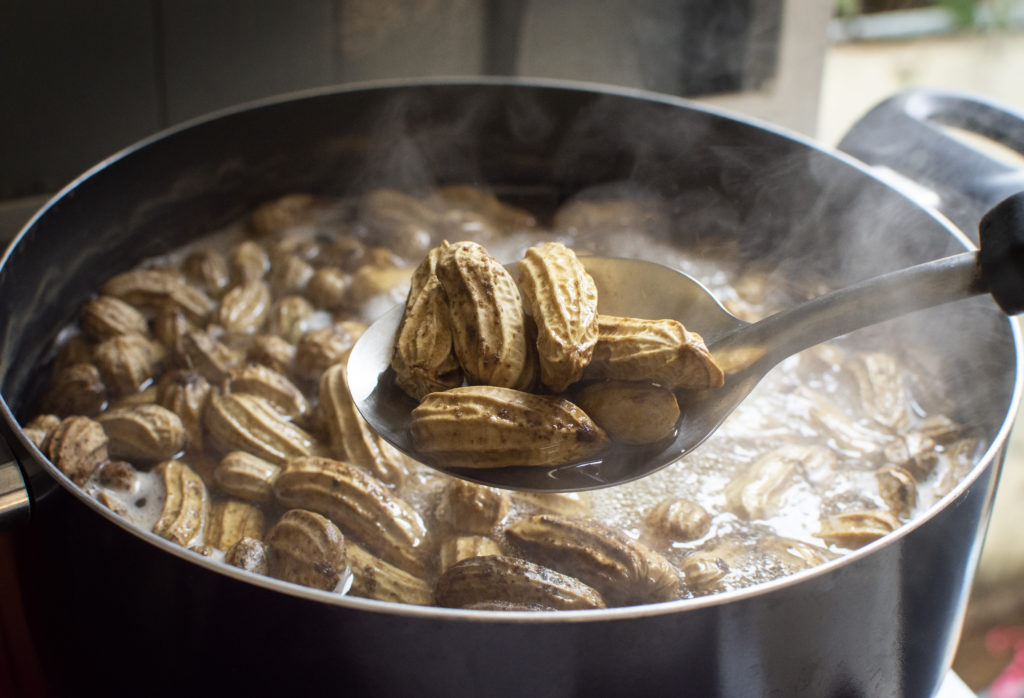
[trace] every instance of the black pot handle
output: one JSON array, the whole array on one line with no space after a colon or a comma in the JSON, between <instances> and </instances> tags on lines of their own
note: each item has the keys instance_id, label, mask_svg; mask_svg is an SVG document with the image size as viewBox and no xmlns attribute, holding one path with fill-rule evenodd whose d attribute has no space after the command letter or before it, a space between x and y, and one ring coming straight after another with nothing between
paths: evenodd
<instances>
[{"instance_id":1,"label":"black pot handle","mask_svg":"<svg viewBox=\"0 0 1024 698\"><path fill-rule=\"evenodd\" d=\"M1024 189L1024 159L1017 163L986 154L942 128L955 127L988 139L1024 157L1024 115L1000 104L960 92L923 88L915 88L898 93L882 102L857 121L837 147L871 166L884 167L919 186L935 193L937 200L923 202L933 205L976 241L977 222L987 210L1011 194Z\"/></svg>"},{"instance_id":2,"label":"black pot handle","mask_svg":"<svg viewBox=\"0 0 1024 698\"><path fill-rule=\"evenodd\" d=\"M0 431L0 531L9 529L28 521L30 512L30 500L27 485L19 463L6 440L6 435Z\"/></svg>"}]
</instances>

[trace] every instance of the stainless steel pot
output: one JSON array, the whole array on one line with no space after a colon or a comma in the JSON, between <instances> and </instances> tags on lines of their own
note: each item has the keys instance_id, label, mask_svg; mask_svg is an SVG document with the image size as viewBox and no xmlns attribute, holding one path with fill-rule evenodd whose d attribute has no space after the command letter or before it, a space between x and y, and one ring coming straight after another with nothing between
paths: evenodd
<instances>
[{"instance_id":1,"label":"stainless steel pot","mask_svg":"<svg viewBox=\"0 0 1024 698\"><path fill-rule=\"evenodd\" d=\"M916 522L844 558L771 583L707 598L594 612L534 613L474 612L407 606L336 596L229 569L127 525L70 484L27 439L16 417L27 418L41 378L32 368L85 298L108 276L227 222L258 202L289 191L347 193L383 184L399 187L452 181L491 184L505 194L553 204L584 187L627 181L658 192L671 203L684 235L739 237L744 252L827 273L842 283L958 251L971 244L953 225L876 178L862 163L778 130L663 96L559 83L472 81L377 84L294 96L212 116L158 135L112 157L73 182L30 221L0 262L0 353L3 439L14 453L0 473L21 466L31 497L31 522L18 530L19 567L35 642L59 694L180 695L184 690L239 695L331 689L385 695L931 695L950 665L1020 389L1021 340L1015 328L986 298L932 310L887 326L889 337L947 347L943 357L951 390L961 398L956 416L982 431L991 446L959 486ZM949 337L970 338L957 347Z\"/></svg>"}]
</instances>

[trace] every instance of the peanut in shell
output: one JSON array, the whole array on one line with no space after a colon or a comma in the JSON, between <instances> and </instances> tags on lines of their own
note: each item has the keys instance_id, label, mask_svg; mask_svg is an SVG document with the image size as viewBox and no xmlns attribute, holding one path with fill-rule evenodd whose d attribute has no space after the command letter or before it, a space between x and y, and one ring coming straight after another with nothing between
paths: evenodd
<instances>
[{"instance_id":1,"label":"peanut in shell","mask_svg":"<svg viewBox=\"0 0 1024 698\"><path fill-rule=\"evenodd\" d=\"M437 276L447 297L454 350L459 362L471 383L513 388L526 388L533 378L532 353L528 338L520 293L509 272L478 243L460 242L443 247L437 262Z\"/></svg>"},{"instance_id":2,"label":"peanut in shell","mask_svg":"<svg viewBox=\"0 0 1024 698\"><path fill-rule=\"evenodd\" d=\"M290 457L312 455L317 449L316 439L304 430L288 421L264 398L243 393L222 395L211 395L204 413L204 423L210 443L219 451L226 453L237 450L245 451L276 464L283 465Z\"/></svg>"},{"instance_id":3,"label":"peanut in shell","mask_svg":"<svg viewBox=\"0 0 1024 698\"><path fill-rule=\"evenodd\" d=\"M609 445L608 436L578 406L558 397L537 395L507 388L488 386L468 386L430 394L412 412L411 433L415 447L422 456L443 467L488 468L511 466L551 466L572 463L597 455Z\"/></svg>"},{"instance_id":4,"label":"peanut in shell","mask_svg":"<svg viewBox=\"0 0 1024 698\"><path fill-rule=\"evenodd\" d=\"M314 512L294 509L285 513L267 534L266 541L268 571L271 576L301 585L329 591L335 589L344 578L348 571L344 537L337 527L325 517Z\"/></svg>"},{"instance_id":5,"label":"peanut in shell","mask_svg":"<svg viewBox=\"0 0 1024 698\"><path fill-rule=\"evenodd\" d=\"M721 387L724 383L724 373L714 360L699 334L687 330L680 322L670 319L656 320L598 315L598 340L590 363L585 372L586 379L616 379L652 382L670 389L703 389Z\"/></svg>"},{"instance_id":6,"label":"peanut in shell","mask_svg":"<svg viewBox=\"0 0 1024 698\"><path fill-rule=\"evenodd\" d=\"M436 267L442 248L432 248L413 275L404 313L397 333L391 365L395 372L396 385L418 401L428 393L459 386L462 381L462 372L454 352L447 297L436 275Z\"/></svg>"},{"instance_id":7,"label":"peanut in shell","mask_svg":"<svg viewBox=\"0 0 1024 698\"><path fill-rule=\"evenodd\" d=\"M355 538L384 560L416 575L424 575L429 566L427 529L421 517L410 505L393 493L381 482L357 466L331 459L315 457L299 457L288 460L286 468L274 481L274 490L278 501L286 506L314 511L328 517L348 536Z\"/></svg>"},{"instance_id":8,"label":"peanut in shell","mask_svg":"<svg viewBox=\"0 0 1024 698\"><path fill-rule=\"evenodd\" d=\"M672 435L680 416L680 410L676 397L672 391L662 387L638 381L611 380L590 384L583 388L576 399L579 405L614 439L624 444L639 445L655 443Z\"/></svg>"},{"instance_id":9,"label":"peanut in shell","mask_svg":"<svg viewBox=\"0 0 1024 698\"><path fill-rule=\"evenodd\" d=\"M467 558L454 564L440 577L435 590L436 603L441 606L457 608L486 608L497 610L579 610L605 607L605 602L597 591L571 576L526 560L500 555Z\"/></svg>"},{"instance_id":10,"label":"peanut in shell","mask_svg":"<svg viewBox=\"0 0 1024 698\"><path fill-rule=\"evenodd\" d=\"M209 499L206 487L201 477L185 464L175 459L158 465L155 471L163 482L166 494L161 514L153 528L153 532L160 536L187 548L201 533L205 525L209 511Z\"/></svg>"},{"instance_id":11,"label":"peanut in shell","mask_svg":"<svg viewBox=\"0 0 1024 698\"><path fill-rule=\"evenodd\" d=\"M53 429L45 439L41 448L58 469L79 485L84 484L92 474L108 457L108 438L103 428L98 422L83 416L72 416L64 419Z\"/></svg>"},{"instance_id":12,"label":"peanut in shell","mask_svg":"<svg viewBox=\"0 0 1024 698\"><path fill-rule=\"evenodd\" d=\"M406 475L406 460L404 456L379 436L362 417L356 408L347 384L345 365L339 363L328 368L321 377L318 388L319 404L318 409L321 426L327 433L331 454L339 459L364 468L374 476L389 485L397 486L402 484Z\"/></svg>"},{"instance_id":13,"label":"peanut in shell","mask_svg":"<svg viewBox=\"0 0 1024 698\"><path fill-rule=\"evenodd\" d=\"M598 298L596 285L572 250L557 242L550 242L527 249L524 257L518 264L520 291L537 327L537 349L541 382L553 392L561 392L581 378L585 367L589 364L598 338L597 308Z\"/></svg>"},{"instance_id":14,"label":"peanut in shell","mask_svg":"<svg viewBox=\"0 0 1024 698\"><path fill-rule=\"evenodd\" d=\"M591 520L560 517L551 515L538 515L517 521L506 529L506 538L525 558L576 578L598 590L610 604L619 605L665 601L676 598L680 587L679 573L664 557L620 532Z\"/></svg>"}]
</instances>

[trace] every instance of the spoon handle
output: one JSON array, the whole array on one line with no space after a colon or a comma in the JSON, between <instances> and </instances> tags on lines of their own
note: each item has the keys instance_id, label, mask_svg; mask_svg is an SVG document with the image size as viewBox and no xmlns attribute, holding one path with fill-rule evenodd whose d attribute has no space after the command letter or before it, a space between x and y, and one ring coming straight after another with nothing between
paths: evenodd
<instances>
[{"instance_id":1,"label":"spoon handle","mask_svg":"<svg viewBox=\"0 0 1024 698\"><path fill-rule=\"evenodd\" d=\"M710 348L716 356L744 357L742 361L728 361L738 371L756 364L770 366L795 353L838 336L915 311L990 292L1006 313L1015 314L1024 311L1024 196L1023 192L1009 197L991 210L982 220L980 227L981 251L964 253L879 276L827 294L739 329L715 342Z\"/></svg>"},{"instance_id":2,"label":"spoon handle","mask_svg":"<svg viewBox=\"0 0 1024 698\"><path fill-rule=\"evenodd\" d=\"M774 364L793 354L844 334L915 311L978 295L986 291L980 272L977 252L967 252L884 275L826 294L742 328L715 342L711 349L715 354L743 350L744 356Z\"/></svg>"}]
</instances>

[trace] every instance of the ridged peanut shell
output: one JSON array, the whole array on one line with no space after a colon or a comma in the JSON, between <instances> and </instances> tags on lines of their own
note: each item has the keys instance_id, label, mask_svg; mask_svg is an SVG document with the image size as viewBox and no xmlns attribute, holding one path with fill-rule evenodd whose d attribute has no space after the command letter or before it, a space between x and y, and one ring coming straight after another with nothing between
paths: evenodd
<instances>
[{"instance_id":1,"label":"ridged peanut shell","mask_svg":"<svg viewBox=\"0 0 1024 698\"><path fill-rule=\"evenodd\" d=\"M274 496L273 485L282 468L264 459L243 451L232 451L223 457L213 473L214 480L219 488L230 495L252 502L265 503L272 501Z\"/></svg>"},{"instance_id":2,"label":"ridged peanut shell","mask_svg":"<svg viewBox=\"0 0 1024 698\"><path fill-rule=\"evenodd\" d=\"M345 302L347 306L357 308L375 299L380 299L391 304L399 302L407 295L410 280L413 269L393 266L389 264L371 264L363 264L352 276L351 282L346 291Z\"/></svg>"},{"instance_id":3,"label":"ridged peanut shell","mask_svg":"<svg viewBox=\"0 0 1024 698\"><path fill-rule=\"evenodd\" d=\"M284 375L289 373L293 363L296 351L295 346L279 336L266 334L252 336L247 343L245 358L248 361L264 365Z\"/></svg>"},{"instance_id":4,"label":"ridged peanut shell","mask_svg":"<svg viewBox=\"0 0 1024 698\"><path fill-rule=\"evenodd\" d=\"M325 370L346 360L350 351L361 333L358 326L348 323L333 323L329 326L309 331L302 335L297 342L294 360L295 373L301 378L312 381L318 380Z\"/></svg>"},{"instance_id":5,"label":"ridged peanut shell","mask_svg":"<svg viewBox=\"0 0 1024 698\"><path fill-rule=\"evenodd\" d=\"M94 363L94 345L84 334L75 334L68 338L60 347L54 361L53 373L56 373L68 366L78 363Z\"/></svg>"},{"instance_id":6,"label":"ridged peanut shell","mask_svg":"<svg viewBox=\"0 0 1024 698\"><path fill-rule=\"evenodd\" d=\"M381 188L370 192L361 199L359 206L359 219L372 230L376 238L381 240L393 250L397 247L396 243L409 238L424 237L429 244L430 233L439 214L438 211L412 196L393 189Z\"/></svg>"},{"instance_id":7,"label":"ridged peanut shell","mask_svg":"<svg viewBox=\"0 0 1024 698\"><path fill-rule=\"evenodd\" d=\"M175 459L158 465L155 471L163 482L166 494L160 516L153 528L153 532L162 537L185 547L192 543L202 531L207 519L209 508L209 500L207 490L201 477L185 464Z\"/></svg>"},{"instance_id":8,"label":"ridged peanut shell","mask_svg":"<svg viewBox=\"0 0 1024 698\"><path fill-rule=\"evenodd\" d=\"M436 511L436 519L454 531L482 534L490 533L510 511L510 496L508 491L478 484L459 478L450 478L446 484L441 494Z\"/></svg>"},{"instance_id":9,"label":"ridged peanut shell","mask_svg":"<svg viewBox=\"0 0 1024 698\"><path fill-rule=\"evenodd\" d=\"M52 381L45 395L44 408L62 416L78 415L95 416L107 405L108 390L99 370L93 363L81 362L62 366L54 373Z\"/></svg>"},{"instance_id":10,"label":"ridged peanut shell","mask_svg":"<svg viewBox=\"0 0 1024 698\"><path fill-rule=\"evenodd\" d=\"M215 448L224 453L236 450L246 451L278 465L283 465L289 457L312 455L316 449L316 442L310 434L286 420L269 402L260 397L242 393L211 395L204 414L204 423L210 441Z\"/></svg>"},{"instance_id":11,"label":"ridged peanut shell","mask_svg":"<svg viewBox=\"0 0 1024 698\"><path fill-rule=\"evenodd\" d=\"M541 382L555 393L561 392L581 378L585 367L589 364L598 337L597 308L598 297L596 285L572 250L557 242L550 242L529 248L518 265L520 291L537 327L537 347Z\"/></svg>"},{"instance_id":12,"label":"ridged peanut shell","mask_svg":"<svg viewBox=\"0 0 1024 698\"><path fill-rule=\"evenodd\" d=\"M189 254L182 263L182 270L189 283L197 286L213 297L219 297L227 288L230 281L230 272L226 258L218 251L210 249L202 249Z\"/></svg>"},{"instance_id":13,"label":"ridged peanut shell","mask_svg":"<svg viewBox=\"0 0 1024 698\"><path fill-rule=\"evenodd\" d=\"M424 579L390 564L350 541L346 541L346 552L353 579L350 595L385 601L423 605L433 605L433 590Z\"/></svg>"},{"instance_id":14,"label":"ridged peanut shell","mask_svg":"<svg viewBox=\"0 0 1024 698\"><path fill-rule=\"evenodd\" d=\"M395 373L396 384L414 399L419 400L428 393L455 387L461 384L462 373L454 352L447 297L436 275L436 265L442 248L433 248L414 273L404 313L397 333L391 365Z\"/></svg>"},{"instance_id":15,"label":"ridged peanut shell","mask_svg":"<svg viewBox=\"0 0 1024 698\"><path fill-rule=\"evenodd\" d=\"M58 469L79 485L84 484L100 464L108 459L108 438L103 428L98 422L83 416L72 416L64 419L53 429L43 443L43 450Z\"/></svg>"},{"instance_id":16,"label":"ridged peanut shell","mask_svg":"<svg viewBox=\"0 0 1024 698\"><path fill-rule=\"evenodd\" d=\"M510 493L511 501L517 511L526 510L530 513L546 513L572 517L588 515L593 507L587 492L533 492L521 491Z\"/></svg>"},{"instance_id":17,"label":"ridged peanut shell","mask_svg":"<svg viewBox=\"0 0 1024 698\"><path fill-rule=\"evenodd\" d=\"M117 275L106 282L101 289L100 294L116 297L138 308L155 312L167 307L175 307L181 309L190 320L199 325L203 325L216 304L199 288L186 284L175 271L153 269L128 271Z\"/></svg>"},{"instance_id":18,"label":"ridged peanut shell","mask_svg":"<svg viewBox=\"0 0 1024 698\"><path fill-rule=\"evenodd\" d=\"M347 562L344 537L337 527L328 519L314 512L296 509L286 512L268 533L266 537L268 571L271 576L305 586L326 590L334 590L347 572Z\"/></svg>"},{"instance_id":19,"label":"ridged peanut shell","mask_svg":"<svg viewBox=\"0 0 1024 698\"><path fill-rule=\"evenodd\" d=\"M23 432L40 450L44 450L43 445L62 420L59 416L52 414L42 414L34 418L23 427Z\"/></svg>"},{"instance_id":20,"label":"ridged peanut shell","mask_svg":"<svg viewBox=\"0 0 1024 698\"><path fill-rule=\"evenodd\" d=\"M733 478L724 488L725 508L745 520L759 519L772 515L781 509L788 491L807 481L808 473L833 470L836 460L836 454L827 447L814 445L810 446L793 445L777 448L761 455Z\"/></svg>"},{"instance_id":21,"label":"ridged peanut shell","mask_svg":"<svg viewBox=\"0 0 1024 698\"><path fill-rule=\"evenodd\" d=\"M655 320L598 315L598 338L590 363L585 372L586 379L615 379L650 382L669 388L704 389L718 387L724 384L724 373L714 360L700 335L689 331L678 321L669 319Z\"/></svg>"},{"instance_id":22,"label":"ridged peanut shell","mask_svg":"<svg viewBox=\"0 0 1024 698\"><path fill-rule=\"evenodd\" d=\"M166 307L158 312L153 320L153 333L156 338L166 349L174 351L182 337L188 332L196 331L198 327L187 317L183 311L175 307Z\"/></svg>"},{"instance_id":23,"label":"ridged peanut shell","mask_svg":"<svg viewBox=\"0 0 1024 698\"><path fill-rule=\"evenodd\" d=\"M261 328L269 314L272 301L269 286L261 280L254 279L238 284L227 291L221 301L217 316L220 324L231 334L253 334Z\"/></svg>"},{"instance_id":24,"label":"ridged peanut shell","mask_svg":"<svg viewBox=\"0 0 1024 698\"><path fill-rule=\"evenodd\" d=\"M174 347L175 359L181 367L194 370L214 384L218 384L226 378L230 369L239 363L241 356L239 352L230 348L207 332L202 330L187 331L179 337Z\"/></svg>"},{"instance_id":25,"label":"ridged peanut shell","mask_svg":"<svg viewBox=\"0 0 1024 698\"><path fill-rule=\"evenodd\" d=\"M468 212L475 213L490 221L492 225L505 232L537 226L537 220L532 214L525 210L502 201L491 192L474 186L453 184L439 187L433 192L433 198L437 199L441 207L448 209L447 213L458 212Z\"/></svg>"},{"instance_id":26,"label":"ridged peanut shell","mask_svg":"<svg viewBox=\"0 0 1024 698\"><path fill-rule=\"evenodd\" d=\"M347 384L345 364L337 364L324 371L318 387L320 423L328 435L330 451L336 458L364 468L380 480L391 485L401 485L406 475L406 465L404 456L381 438L358 413Z\"/></svg>"},{"instance_id":27,"label":"ridged peanut shell","mask_svg":"<svg viewBox=\"0 0 1024 698\"><path fill-rule=\"evenodd\" d=\"M141 312L131 305L117 298L110 296L99 296L85 305L81 311L80 322L83 332L95 341L100 341L124 334L144 334L148 331L147 320Z\"/></svg>"},{"instance_id":28,"label":"ridged peanut shell","mask_svg":"<svg viewBox=\"0 0 1024 698\"><path fill-rule=\"evenodd\" d=\"M96 418L109 437L109 451L112 456L132 461L153 462L171 459L184 449L186 441L185 428L179 416L171 410L154 404L110 409Z\"/></svg>"},{"instance_id":29,"label":"ridged peanut shell","mask_svg":"<svg viewBox=\"0 0 1024 698\"><path fill-rule=\"evenodd\" d=\"M254 505L242 501L230 499L217 502L212 505L204 539L205 543L221 550L228 550L243 538L263 539L265 531L265 520L263 511Z\"/></svg>"},{"instance_id":30,"label":"ridged peanut shell","mask_svg":"<svg viewBox=\"0 0 1024 698\"><path fill-rule=\"evenodd\" d=\"M266 325L267 333L279 336L290 343L296 342L306 330L308 320L314 311L312 304L302 296L296 295L289 295L280 298L274 303L267 318Z\"/></svg>"},{"instance_id":31,"label":"ridged peanut shell","mask_svg":"<svg viewBox=\"0 0 1024 698\"><path fill-rule=\"evenodd\" d=\"M757 542L757 551L761 554L769 556L775 563L785 568L788 574L820 565L839 556L825 548L811 544L801 540L773 535L766 535Z\"/></svg>"},{"instance_id":32,"label":"ridged peanut shell","mask_svg":"<svg viewBox=\"0 0 1024 698\"><path fill-rule=\"evenodd\" d=\"M153 379L160 367L166 352L161 345L140 334L125 334L115 336L100 343L94 348L94 361L109 389L115 394L124 395L136 392Z\"/></svg>"},{"instance_id":33,"label":"ridged peanut shell","mask_svg":"<svg viewBox=\"0 0 1024 698\"><path fill-rule=\"evenodd\" d=\"M227 385L228 392L255 395L266 400L281 414L291 420L301 420L309 414L310 407L303 393L290 379L278 372L264 365L255 362L237 366L230 370Z\"/></svg>"},{"instance_id":34,"label":"ridged peanut shell","mask_svg":"<svg viewBox=\"0 0 1024 698\"><path fill-rule=\"evenodd\" d=\"M229 258L229 264L232 278L237 284L262 279L270 269L270 261L268 253L264 247L254 241L248 240L242 242L235 247Z\"/></svg>"},{"instance_id":35,"label":"ridged peanut shell","mask_svg":"<svg viewBox=\"0 0 1024 698\"><path fill-rule=\"evenodd\" d=\"M898 517L909 517L912 513L917 504L917 484L913 474L906 469L895 465L888 465L878 470L875 474L878 485L879 494L888 506L893 514Z\"/></svg>"},{"instance_id":36,"label":"ridged peanut shell","mask_svg":"<svg viewBox=\"0 0 1024 698\"><path fill-rule=\"evenodd\" d=\"M825 518L821 523L821 530L814 535L829 544L848 549L856 549L876 540L900 527L900 521L888 511L880 510L859 510L846 512Z\"/></svg>"},{"instance_id":37,"label":"ridged peanut shell","mask_svg":"<svg viewBox=\"0 0 1024 698\"><path fill-rule=\"evenodd\" d=\"M529 561L505 556L491 556L467 558L449 567L439 579L435 589L436 602L441 606L457 608L480 607L509 609L577 610L603 608L605 604L599 592L577 579Z\"/></svg>"},{"instance_id":38,"label":"ridged peanut shell","mask_svg":"<svg viewBox=\"0 0 1024 698\"><path fill-rule=\"evenodd\" d=\"M501 551L500 547L494 539L484 536L476 535L472 536L454 536L443 541L440 546L439 555L442 573L455 564L465 559L477 557L500 555Z\"/></svg>"},{"instance_id":39,"label":"ridged peanut shell","mask_svg":"<svg viewBox=\"0 0 1024 698\"><path fill-rule=\"evenodd\" d=\"M518 288L508 271L479 244L471 242L461 242L444 247L437 261L436 274L447 296L454 351L460 364L472 383L524 389L533 373L530 364L533 358L528 344L522 302Z\"/></svg>"},{"instance_id":40,"label":"ridged peanut shell","mask_svg":"<svg viewBox=\"0 0 1024 698\"><path fill-rule=\"evenodd\" d=\"M319 199L311 194L301 193L290 193L262 204L252 211L247 221L248 230L255 236L263 238L286 231L289 228L307 223L311 220Z\"/></svg>"},{"instance_id":41,"label":"ridged peanut shell","mask_svg":"<svg viewBox=\"0 0 1024 698\"><path fill-rule=\"evenodd\" d=\"M351 274L332 266L318 268L311 276L305 289L305 294L316 308L330 310L344 307L347 301L347 296L352 280Z\"/></svg>"},{"instance_id":42,"label":"ridged peanut shell","mask_svg":"<svg viewBox=\"0 0 1024 698\"><path fill-rule=\"evenodd\" d=\"M412 412L411 432L414 444L419 453L432 462L446 467L489 468L512 466L548 466L572 463L594 456L606 448L609 442L607 435L576 405L558 397L537 395L507 388L488 386L468 386L428 395Z\"/></svg>"},{"instance_id":43,"label":"ridged peanut shell","mask_svg":"<svg viewBox=\"0 0 1024 698\"><path fill-rule=\"evenodd\" d=\"M274 490L279 502L289 507L306 509L322 514L330 519L348 536L353 537L385 560L413 574L424 576L427 568L427 529L420 515L407 503L394 494L381 482L359 467L332 459L313 457L296 457L288 460L286 468L274 481Z\"/></svg>"},{"instance_id":44,"label":"ridged peanut shell","mask_svg":"<svg viewBox=\"0 0 1024 698\"><path fill-rule=\"evenodd\" d=\"M866 414L882 426L897 432L905 431L910 422L913 412L904 376L908 372L892 355L875 352L870 352L859 355L845 366L856 378L862 405Z\"/></svg>"},{"instance_id":45,"label":"ridged peanut shell","mask_svg":"<svg viewBox=\"0 0 1024 698\"><path fill-rule=\"evenodd\" d=\"M272 263L272 267L267 279L273 295L279 298L294 294L302 293L315 272L314 268L305 260L295 253L274 256Z\"/></svg>"},{"instance_id":46,"label":"ridged peanut shell","mask_svg":"<svg viewBox=\"0 0 1024 698\"><path fill-rule=\"evenodd\" d=\"M676 598L680 587L679 573L664 557L620 532L593 521L546 515L539 515L516 521L506 529L506 538L525 558L577 578L599 591L610 604L619 605L665 601Z\"/></svg>"},{"instance_id":47,"label":"ridged peanut shell","mask_svg":"<svg viewBox=\"0 0 1024 698\"><path fill-rule=\"evenodd\" d=\"M157 384L156 399L157 404L174 412L180 418L185 431L187 445L197 451L201 451L204 443L203 414L209 396L213 389L208 380L196 372L185 369L166 373Z\"/></svg>"},{"instance_id":48,"label":"ridged peanut shell","mask_svg":"<svg viewBox=\"0 0 1024 698\"><path fill-rule=\"evenodd\" d=\"M686 542L698 539L706 535L710 529L712 519L707 510L694 500L674 497L662 500L649 511L644 520L645 528L653 538L661 543Z\"/></svg>"}]
</instances>

